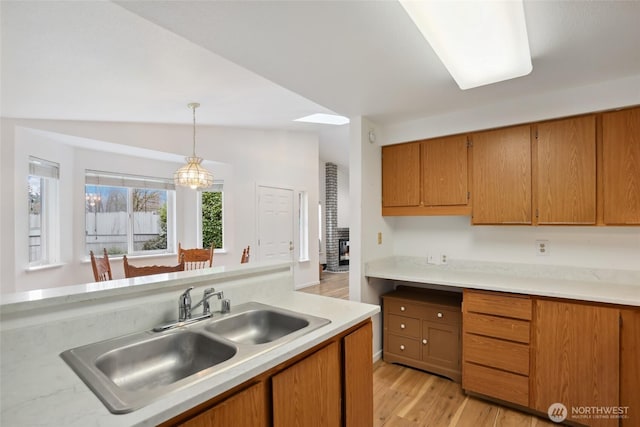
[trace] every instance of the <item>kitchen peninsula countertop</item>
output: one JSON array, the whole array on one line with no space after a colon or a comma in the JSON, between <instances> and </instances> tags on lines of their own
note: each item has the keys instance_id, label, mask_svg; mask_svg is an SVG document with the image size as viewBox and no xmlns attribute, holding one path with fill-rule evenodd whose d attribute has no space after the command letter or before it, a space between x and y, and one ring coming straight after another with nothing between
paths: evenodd
<instances>
[{"instance_id":1,"label":"kitchen peninsula countertop","mask_svg":"<svg viewBox=\"0 0 640 427\"><path fill-rule=\"evenodd\" d=\"M365 277L411 282L414 286L438 285L456 288L465 288L516 293L597 302L636 306L640 306L640 271L595 269L564 266L486 262L458 260L450 260L447 264L439 265L427 264L425 259L415 257L396 256L368 262L365 267Z\"/></svg>"},{"instance_id":2,"label":"kitchen peninsula countertop","mask_svg":"<svg viewBox=\"0 0 640 427\"><path fill-rule=\"evenodd\" d=\"M179 293L192 275L165 277L157 283L160 295L149 291L150 279L145 284L137 283L137 293L125 287L125 297L117 301L118 292L112 287L103 294L58 296L56 303L39 300L34 301L35 310L30 310L29 302L23 300L2 308L3 322L0 337L2 341L0 409L0 426L155 426L262 373L369 318L379 312L378 306L319 296L294 291L289 262L259 267L255 265L250 268L196 273L199 286L191 293L197 297L212 282L230 298L233 306L250 301L254 301L330 319L331 323L215 375L164 396L137 410L126 414L112 414L61 358L58 354L67 349L136 331L147 330L174 314ZM55 310L65 300L71 300L65 310ZM221 277L225 279L221 286L215 281ZM136 303L129 302L133 298L139 299Z\"/></svg>"}]
</instances>

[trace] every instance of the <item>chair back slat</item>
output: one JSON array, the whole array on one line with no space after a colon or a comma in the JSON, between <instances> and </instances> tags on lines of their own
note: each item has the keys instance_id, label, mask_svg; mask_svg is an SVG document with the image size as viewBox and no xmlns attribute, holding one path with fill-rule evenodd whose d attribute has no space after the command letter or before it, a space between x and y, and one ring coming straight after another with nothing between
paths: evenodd
<instances>
[{"instance_id":1,"label":"chair back slat","mask_svg":"<svg viewBox=\"0 0 640 427\"><path fill-rule=\"evenodd\" d=\"M129 263L126 254L123 258L123 262L125 278L130 278L158 274L185 271L185 264L184 259L178 264L174 266L157 265L149 266L134 266Z\"/></svg>"},{"instance_id":2,"label":"chair back slat","mask_svg":"<svg viewBox=\"0 0 640 427\"><path fill-rule=\"evenodd\" d=\"M104 254L103 258L96 258L93 252L94 251L90 251L90 255L94 279L96 282L103 281L112 280L112 274L109 260L108 255L106 248L104 248Z\"/></svg>"},{"instance_id":3,"label":"chair back slat","mask_svg":"<svg viewBox=\"0 0 640 427\"><path fill-rule=\"evenodd\" d=\"M178 249L178 257L184 257L185 266L185 270L190 270L208 268L212 266L214 250L213 243L210 248L198 249L200 248L186 249L182 248L179 242Z\"/></svg>"},{"instance_id":4,"label":"chair back slat","mask_svg":"<svg viewBox=\"0 0 640 427\"><path fill-rule=\"evenodd\" d=\"M250 258L250 246L247 246L247 248L244 248L243 251L241 259L241 264L248 263Z\"/></svg>"}]
</instances>

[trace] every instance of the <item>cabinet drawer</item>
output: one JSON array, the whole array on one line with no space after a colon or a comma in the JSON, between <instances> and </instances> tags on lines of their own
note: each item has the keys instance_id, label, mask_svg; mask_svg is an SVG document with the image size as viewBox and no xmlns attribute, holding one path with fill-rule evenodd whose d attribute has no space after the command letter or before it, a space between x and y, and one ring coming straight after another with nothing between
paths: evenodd
<instances>
[{"instance_id":1,"label":"cabinet drawer","mask_svg":"<svg viewBox=\"0 0 640 427\"><path fill-rule=\"evenodd\" d=\"M470 334L464 334L463 339L463 356L465 362L471 362L508 371L525 375L529 375L529 347L528 345Z\"/></svg>"},{"instance_id":2,"label":"cabinet drawer","mask_svg":"<svg viewBox=\"0 0 640 427\"><path fill-rule=\"evenodd\" d=\"M416 360L420 359L420 345L418 340L416 340L391 334L388 334L388 348L384 349L386 351L394 354L403 356L409 358L416 359Z\"/></svg>"},{"instance_id":3,"label":"cabinet drawer","mask_svg":"<svg viewBox=\"0 0 640 427\"><path fill-rule=\"evenodd\" d=\"M465 362L463 366L463 375L462 386L465 390L478 393L524 406L529 406L529 378L527 377Z\"/></svg>"},{"instance_id":4,"label":"cabinet drawer","mask_svg":"<svg viewBox=\"0 0 640 427\"><path fill-rule=\"evenodd\" d=\"M423 319L430 322L447 324L452 325L457 325L461 324L461 312L456 310L450 310L438 307L432 306L425 306Z\"/></svg>"},{"instance_id":5,"label":"cabinet drawer","mask_svg":"<svg viewBox=\"0 0 640 427\"><path fill-rule=\"evenodd\" d=\"M508 340L528 344L530 341L530 322L523 320L518 320L514 319L474 313L464 313L464 321L463 325L465 333L470 333Z\"/></svg>"},{"instance_id":6,"label":"cabinet drawer","mask_svg":"<svg viewBox=\"0 0 640 427\"><path fill-rule=\"evenodd\" d=\"M488 314L526 320L531 320L532 316L532 303L530 298L526 296L515 296L507 294L464 290L463 309L465 313L472 312Z\"/></svg>"},{"instance_id":7,"label":"cabinet drawer","mask_svg":"<svg viewBox=\"0 0 640 427\"><path fill-rule=\"evenodd\" d=\"M401 316L390 314L388 317L388 332L391 333L408 336L408 337L419 338L420 334L420 321L417 319Z\"/></svg>"},{"instance_id":8,"label":"cabinet drawer","mask_svg":"<svg viewBox=\"0 0 640 427\"><path fill-rule=\"evenodd\" d=\"M401 300L389 298L385 298L384 301L385 306L385 310L387 313L394 314L415 318L420 318L424 313L424 308L422 305L409 302L405 300Z\"/></svg>"}]
</instances>

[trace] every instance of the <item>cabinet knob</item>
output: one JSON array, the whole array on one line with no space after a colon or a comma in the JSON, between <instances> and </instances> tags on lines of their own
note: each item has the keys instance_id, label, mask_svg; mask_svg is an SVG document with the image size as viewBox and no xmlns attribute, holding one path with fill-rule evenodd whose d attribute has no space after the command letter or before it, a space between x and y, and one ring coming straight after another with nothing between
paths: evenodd
<instances>
[{"instance_id":1,"label":"cabinet knob","mask_svg":"<svg viewBox=\"0 0 640 427\"><path fill-rule=\"evenodd\" d=\"M425 346L428 342L427 339L423 339L422 342Z\"/></svg>"},{"instance_id":2,"label":"cabinet knob","mask_svg":"<svg viewBox=\"0 0 640 427\"><path fill-rule=\"evenodd\" d=\"M405 346L404 345L400 345L400 350L403 351L405 350Z\"/></svg>"},{"instance_id":3,"label":"cabinet knob","mask_svg":"<svg viewBox=\"0 0 640 427\"><path fill-rule=\"evenodd\" d=\"M401 329L405 329L405 327L406 327L404 323L403 322L400 326Z\"/></svg>"},{"instance_id":4,"label":"cabinet knob","mask_svg":"<svg viewBox=\"0 0 640 427\"><path fill-rule=\"evenodd\" d=\"M407 309L403 306L401 306L400 309L400 311L404 311L403 312Z\"/></svg>"},{"instance_id":5,"label":"cabinet knob","mask_svg":"<svg viewBox=\"0 0 640 427\"><path fill-rule=\"evenodd\" d=\"M443 318L443 313L439 312L437 314L438 319L439 318Z\"/></svg>"}]
</instances>

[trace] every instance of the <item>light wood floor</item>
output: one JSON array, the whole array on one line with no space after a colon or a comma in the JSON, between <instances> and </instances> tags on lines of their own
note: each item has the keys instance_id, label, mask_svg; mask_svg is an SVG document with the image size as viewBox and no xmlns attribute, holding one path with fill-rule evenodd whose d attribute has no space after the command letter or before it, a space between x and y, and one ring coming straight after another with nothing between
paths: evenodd
<instances>
[{"instance_id":1,"label":"light wood floor","mask_svg":"<svg viewBox=\"0 0 640 427\"><path fill-rule=\"evenodd\" d=\"M465 395L460 385L447 379L418 370L392 364L379 360L374 365L374 427L536 427L549 427L558 425L544 419L533 416L476 398ZM334 273L322 272L321 284L308 287L299 291L344 299L349 299L348 280L348 273Z\"/></svg>"},{"instance_id":2,"label":"light wood floor","mask_svg":"<svg viewBox=\"0 0 640 427\"><path fill-rule=\"evenodd\" d=\"M322 272L320 284L307 287L299 290L299 291L309 293L349 300L349 276L348 272L344 273L336 273Z\"/></svg>"}]
</instances>

